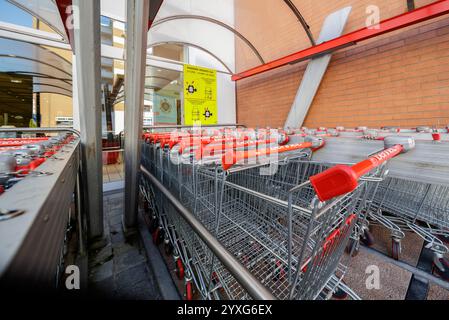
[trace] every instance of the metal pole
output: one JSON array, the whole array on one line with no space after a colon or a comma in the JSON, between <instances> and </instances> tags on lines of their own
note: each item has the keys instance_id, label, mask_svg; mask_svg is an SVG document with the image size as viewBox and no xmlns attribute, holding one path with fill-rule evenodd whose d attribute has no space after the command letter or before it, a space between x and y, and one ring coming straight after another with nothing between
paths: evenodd
<instances>
[{"instance_id":1,"label":"metal pole","mask_svg":"<svg viewBox=\"0 0 449 320\"><path fill-rule=\"evenodd\" d=\"M263 285L225 248L203 225L199 220L172 195L170 191L165 188L157 179L142 166L139 166L142 172L156 188L160 192L161 192L180 214L185 221L191 226L195 233L199 236L219 260L248 293L253 298L259 300L274 300L276 299L270 291Z\"/></svg>"},{"instance_id":2,"label":"metal pole","mask_svg":"<svg viewBox=\"0 0 449 320\"><path fill-rule=\"evenodd\" d=\"M127 32L126 45L125 74L125 154L125 211L123 217L123 227L125 232L135 227L137 222L138 194L138 179L140 162L142 125L143 124L144 85L145 77L148 29L150 4L149 0L127 0Z\"/></svg>"},{"instance_id":3,"label":"metal pole","mask_svg":"<svg viewBox=\"0 0 449 320\"><path fill-rule=\"evenodd\" d=\"M95 238L103 236L103 210L102 187L102 162L101 139L101 67L100 46L101 42L100 31L100 2L88 0L73 0L73 5L79 9L74 11L74 49L76 64L76 76L78 93L81 146L82 154L82 176L87 206L89 238Z\"/></svg>"}]
</instances>

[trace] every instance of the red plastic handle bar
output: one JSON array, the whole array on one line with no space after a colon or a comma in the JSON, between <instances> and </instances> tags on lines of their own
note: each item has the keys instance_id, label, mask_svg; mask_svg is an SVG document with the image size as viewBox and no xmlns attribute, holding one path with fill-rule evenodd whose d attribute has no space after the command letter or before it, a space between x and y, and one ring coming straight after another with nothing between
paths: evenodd
<instances>
[{"instance_id":1,"label":"red plastic handle bar","mask_svg":"<svg viewBox=\"0 0 449 320\"><path fill-rule=\"evenodd\" d=\"M33 160L28 164L26 165L17 165L15 169L16 173L20 171L20 174L29 174L29 172L34 170L43 163L44 163L46 159L44 158L37 158Z\"/></svg>"},{"instance_id":2,"label":"red plastic handle bar","mask_svg":"<svg viewBox=\"0 0 449 320\"><path fill-rule=\"evenodd\" d=\"M0 138L0 143L4 141L44 141L49 139L49 137L33 137L31 138Z\"/></svg>"},{"instance_id":3,"label":"red plastic handle bar","mask_svg":"<svg viewBox=\"0 0 449 320\"><path fill-rule=\"evenodd\" d=\"M205 138L186 139L181 140L179 143L180 147L178 151L179 151L180 154L182 154L186 148L196 147L200 147L203 145L211 143L211 138L209 137L203 137ZM175 144L171 146L169 147L172 148Z\"/></svg>"},{"instance_id":4,"label":"red plastic handle bar","mask_svg":"<svg viewBox=\"0 0 449 320\"><path fill-rule=\"evenodd\" d=\"M186 148L196 146L202 148L203 145L206 145L212 143L218 143L222 142L222 144L229 143L238 143L246 141L248 141L248 138L224 137L226 138L220 137L204 137L200 139L199 138L193 139L185 139L181 141L180 142L180 146L179 153L182 153L185 149Z\"/></svg>"},{"instance_id":5,"label":"red plastic handle bar","mask_svg":"<svg viewBox=\"0 0 449 320\"><path fill-rule=\"evenodd\" d=\"M153 142L157 142L161 140L162 139L168 140L172 139L189 138L196 136L200 136L199 134L181 133L174 133L170 132L168 133L145 133L142 135L142 139L146 141Z\"/></svg>"},{"instance_id":6,"label":"red plastic handle bar","mask_svg":"<svg viewBox=\"0 0 449 320\"><path fill-rule=\"evenodd\" d=\"M326 201L340 195L343 195L356 189L360 177L369 172L383 163L401 153L405 148L401 145L396 145L378 153L371 157L352 166L342 165L338 165L316 175L310 177L310 181L320 201Z\"/></svg>"},{"instance_id":7,"label":"red plastic handle bar","mask_svg":"<svg viewBox=\"0 0 449 320\"><path fill-rule=\"evenodd\" d=\"M355 214L351 214L341 226L333 231L326 239L326 240L323 245L323 251L324 253L338 240L341 235L344 235L348 228L350 227L357 216Z\"/></svg>"},{"instance_id":8,"label":"red plastic handle bar","mask_svg":"<svg viewBox=\"0 0 449 320\"><path fill-rule=\"evenodd\" d=\"M441 141L441 134L437 132L438 133L432 133L432 139L435 141Z\"/></svg>"},{"instance_id":9,"label":"red plastic handle bar","mask_svg":"<svg viewBox=\"0 0 449 320\"><path fill-rule=\"evenodd\" d=\"M318 261L314 259L318 264L322 258L324 258L328 250L330 250L341 238L345 236L350 229L352 225L357 219L357 215L353 213L348 216L348 217L343 224L342 224L329 235L324 242L322 246L322 251ZM308 267L312 260L311 258L308 258L301 268L302 272L306 272Z\"/></svg>"},{"instance_id":10,"label":"red plastic handle bar","mask_svg":"<svg viewBox=\"0 0 449 320\"><path fill-rule=\"evenodd\" d=\"M244 151L230 151L225 153L222 158L222 166L224 170L228 170L230 168L235 164L240 161L246 159L268 155L282 153L301 149L312 148L313 144L310 142L303 142L305 143L294 144L276 147L259 149Z\"/></svg>"},{"instance_id":11,"label":"red plastic handle bar","mask_svg":"<svg viewBox=\"0 0 449 320\"><path fill-rule=\"evenodd\" d=\"M20 139L9 140L3 141L5 140L0 140L0 147L13 147L26 145L48 140L48 138L44 140L42 139L35 139L31 140L31 139L24 140Z\"/></svg>"},{"instance_id":12,"label":"red plastic handle bar","mask_svg":"<svg viewBox=\"0 0 449 320\"><path fill-rule=\"evenodd\" d=\"M226 143L209 145L203 148L199 148L196 153L196 159L199 160L204 156L210 156L214 155L218 151L231 151L240 148L263 145L271 144L276 142L276 139L268 139L266 140L248 140L240 142L238 141L234 141L230 143Z\"/></svg>"}]
</instances>

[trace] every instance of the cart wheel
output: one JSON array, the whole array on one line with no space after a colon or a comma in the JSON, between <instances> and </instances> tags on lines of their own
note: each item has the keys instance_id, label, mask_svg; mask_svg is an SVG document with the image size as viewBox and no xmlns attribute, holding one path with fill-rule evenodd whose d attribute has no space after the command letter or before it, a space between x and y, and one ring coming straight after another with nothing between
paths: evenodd
<instances>
[{"instance_id":1,"label":"cart wheel","mask_svg":"<svg viewBox=\"0 0 449 320\"><path fill-rule=\"evenodd\" d=\"M442 265L444 269L445 270L439 269L441 268L434 264L433 263L432 272L432 273L436 275L446 281L449 281L449 261L445 258L440 258L439 260Z\"/></svg>"},{"instance_id":2,"label":"cart wheel","mask_svg":"<svg viewBox=\"0 0 449 320\"><path fill-rule=\"evenodd\" d=\"M351 257L353 257L357 256L359 252L358 242L359 241L352 238L350 238L345 250L347 254L351 255Z\"/></svg>"},{"instance_id":3,"label":"cart wheel","mask_svg":"<svg viewBox=\"0 0 449 320\"><path fill-rule=\"evenodd\" d=\"M368 230L364 230L363 234L360 240L364 243L363 244L369 247L371 247L374 243L374 237L370 231Z\"/></svg>"},{"instance_id":4,"label":"cart wheel","mask_svg":"<svg viewBox=\"0 0 449 320\"><path fill-rule=\"evenodd\" d=\"M145 213L149 213L150 211L150 207L148 202L145 198L143 201L143 205L144 211Z\"/></svg>"},{"instance_id":5,"label":"cart wheel","mask_svg":"<svg viewBox=\"0 0 449 320\"><path fill-rule=\"evenodd\" d=\"M193 290L191 281L187 281L186 284L186 300L190 301L193 300Z\"/></svg>"},{"instance_id":6,"label":"cart wheel","mask_svg":"<svg viewBox=\"0 0 449 320\"><path fill-rule=\"evenodd\" d=\"M153 243L156 245L160 245L164 237L164 232L162 228L160 227L158 227L154 232L152 236L153 236Z\"/></svg>"},{"instance_id":7,"label":"cart wheel","mask_svg":"<svg viewBox=\"0 0 449 320\"><path fill-rule=\"evenodd\" d=\"M392 250L391 254L393 259L395 260L399 260L400 255L401 251L401 242L397 240L393 239L392 240Z\"/></svg>"},{"instance_id":8,"label":"cart wheel","mask_svg":"<svg viewBox=\"0 0 449 320\"><path fill-rule=\"evenodd\" d=\"M171 255L173 251L173 246L168 239L164 239L164 246L165 252L167 255Z\"/></svg>"},{"instance_id":9,"label":"cart wheel","mask_svg":"<svg viewBox=\"0 0 449 320\"><path fill-rule=\"evenodd\" d=\"M156 232L155 231L159 226L158 222L156 218L156 217L153 216L149 227L149 231L152 233Z\"/></svg>"},{"instance_id":10,"label":"cart wheel","mask_svg":"<svg viewBox=\"0 0 449 320\"><path fill-rule=\"evenodd\" d=\"M437 237L447 245L449 245L449 236L448 236L441 235Z\"/></svg>"},{"instance_id":11,"label":"cart wheel","mask_svg":"<svg viewBox=\"0 0 449 320\"><path fill-rule=\"evenodd\" d=\"M184 277L184 267L182 262L180 258L177 258L176 261L176 274L178 278L178 279L182 280Z\"/></svg>"},{"instance_id":12,"label":"cart wheel","mask_svg":"<svg viewBox=\"0 0 449 320\"><path fill-rule=\"evenodd\" d=\"M337 300L343 300L347 298L348 297L348 293L340 288L337 288L333 294L332 295L333 298Z\"/></svg>"},{"instance_id":13,"label":"cart wheel","mask_svg":"<svg viewBox=\"0 0 449 320\"><path fill-rule=\"evenodd\" d=\"M278 259L275 263L276 267L276 271L274 276L275 280L279 280L282 281L285 277L285 271L281 264L281 263Z\"/></svg>"},{"instance_id":14,"label":"cart wheel","mask_svg":"<svg viewBox=\"0 0 449 320\"><path fill-rule=\"evenodd\" d=\"M215 271L212 273L212 282L215 286L218 282L219 284L219 279Z\"/></svg>"}]
</instances>

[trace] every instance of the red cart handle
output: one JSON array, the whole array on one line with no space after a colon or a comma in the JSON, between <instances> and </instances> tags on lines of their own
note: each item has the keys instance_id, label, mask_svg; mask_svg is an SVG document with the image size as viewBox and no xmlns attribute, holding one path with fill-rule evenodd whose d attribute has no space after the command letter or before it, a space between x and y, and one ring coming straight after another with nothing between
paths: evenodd
<instances>
[{"instance_id":1,"label":"red cart handle","mask_svg":"<svg viewBox=\"0 0 449 320\"><path fill-rule=\"evenodd\" d=\"M49 137L33 137L29 138L0 138L0 142L5 141L39 141L44 141L49 139Z\"/></svg>"},{"instance_id":2,"label":"red cart handle","mask_svg":"<svg viewBox=\"0 0 449 320\"><path fill-rule=\"evenodd\" d=\"M303 143L287 145L276 147L259 149L244 151L236 151L232 150L225 153L222 158L222 164L223 170L227 170L235 164L240 161L246 159L268 155L282 153L296 150L310 148L314 147L314 142L305 142Z\"/></svg>"},{"instance_id":3,"label":"red cart handle","mask_svg":"<svg viewBox=\"0 0 449 320\"><path fill-rule=\"evenodd\" d=\"M310 177L310 181L320 201L325 201L352 191L357 187L359 178L388 160L396 156L404 151L404 146L398 144L384 150L367 159L360 162L352 166L342 165L338 165L316 175Z\"/></svg>"},{"instance_id":4,"label":"red cart handle","mask_svg":"<svg viewBox=\"0 0 449 320\"><path fill-rule=\"evenodd\" d=\"M240 148L250 147L251 146L268 145L276 142L276 139L268 139L264 140L255 140L235 141L226 143L218 144L208 145L204 147L201 146L196 152L196 159L199 160L205 156L210 156L214 155L218 151L226 151L230 150L231 151Z\"/></svg>"},{"instance_id":5,"label":"red cart handle","mask_svg":"<svg viewBox=\"0 0 449 320\"><path fill-rule=\"evenodd\" d=\"M350 229L357 218L357 214L352 213L348 217L343 223L328 236L322 245L321 255L317 258L321 259L325 257L329 250L331 250L340 239L345 236ZM301 270L304 274L306 272L308 267L312 260L310 256L302 266ZM314 260L318 262L319 264L319 260Z\"/></svg>"}]
</instances>

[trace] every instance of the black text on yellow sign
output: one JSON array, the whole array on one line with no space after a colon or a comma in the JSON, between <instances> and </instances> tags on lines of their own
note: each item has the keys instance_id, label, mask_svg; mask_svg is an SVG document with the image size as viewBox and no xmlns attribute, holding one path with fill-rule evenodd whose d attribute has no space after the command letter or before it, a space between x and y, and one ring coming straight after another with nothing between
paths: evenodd
<instances>
[{"instance_id":1,"label":"black text on yellow sign","mask_svg":"<svg viewBox=\"0 0 449 320\"><path fill-rule=\"evenodd\" d=\"M184 67L184 119L186 125L191 125L198 124L204 125L211 124L217 124L218 115L217 108L217 79L216 70L185 64Z\"/></svg>"}]
</instances>

